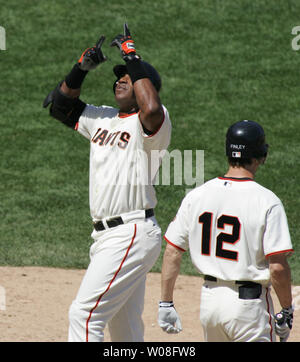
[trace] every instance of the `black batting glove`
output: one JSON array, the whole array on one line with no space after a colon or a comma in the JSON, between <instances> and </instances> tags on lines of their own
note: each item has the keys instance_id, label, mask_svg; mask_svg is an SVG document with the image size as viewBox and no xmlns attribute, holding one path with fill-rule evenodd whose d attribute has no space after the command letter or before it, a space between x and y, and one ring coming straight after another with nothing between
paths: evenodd
<instances>
[{"instance_id":1,"label":"black batting glove","mask_svg":"<svg viewBox=\"0 0 300 362\"><path fill-rule=\"evenodd\" d=\"M120 34L115 37L110 44L112 47L115 46L119 48L121 55L124 61L128 61L133 59L135 58L140 59L140 56L136 54L135 46L134 41L133 41L128 27L126 23L124 25L124 34L122 35Z\"/></svg>"},{"instance_id":2,"label":"black batting glove","mask_svg":"<svg viewBox=\"0 0 300 362\"><path fill-rule=\"evenodd\" d=\"M275 330L276 334L280 337L280 342L286 342L289 336L290 332L292 328L293 320L293 308L292 306L288 308L283 308L280 312L275 315Z\"/></svg>"},{"instance_id":3,"label":"black batting glove","mask_svg":"<svg viewBox=\"0 0 300 362\"><path fill-rule=\"evenodd\" d=\"M107 57L103 55L103 53L101 49L101 47L105 39L106 38L102 35L94 47L88 48L83 52L79 60L78 61L79 68L84 71L89 71L94 69L101 63L105 62L107 59Z\"/></svg>"}]
</instances>

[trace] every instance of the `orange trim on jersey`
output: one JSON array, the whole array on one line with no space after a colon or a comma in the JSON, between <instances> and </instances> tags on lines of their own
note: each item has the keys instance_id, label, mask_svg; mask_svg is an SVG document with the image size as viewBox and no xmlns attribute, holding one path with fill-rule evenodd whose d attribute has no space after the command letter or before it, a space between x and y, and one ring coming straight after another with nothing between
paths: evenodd
<instances>
[{"instance_id":1,"label":"orange trim on jersey","mask_svg":"<svg viewBox=\"0 0 300 362\"><path fill-rule=\"evenodd\" d=\"M77 132L79 126L79 122L77 122L74 128Z\"/></svg>"},{"instance_id":2,"label":"orange trim on jersey","mask_svg":"<svg viewBox=\"0 0 300 362\"><path fill-rule=\"evenodd\" d=\"M269 256L283 253L289 253L294 252L294 249L286 249L288 250L284 250L271 253L268 254L264 257L268 258Z\"/></svg>"},{"instance_id":3,"label":"orange trim on jersey","mask_svg":"<svg viewBox=\"0 0 300 362\"><path fill-rule=\"evenodd\" d=\"M218 179L225 180L227 180L241 182L254 181L253 179L249 178L242 178L226 177L218 177Z\"/></svg>"},{"instance_id":4,"label":"orange trim on jersey","mask_svg":"<svg viewBox=\"0 0 300 362\"><path fill-rule=\"evenodd\" d=\"M134 233L129 246L127 249L124 257L120 264L119 268L118 268L113 277L109 283L107 288L106 289L99 297L95 305L91 310L89 314L89 316L86 322L86 342L88 342L88 325L91 318L92 314L99 304L99 303L104 295L108 292L113 282L116 278L122 267L128 255L129 251L133 244L134 240L136 236L136 230L137 228L135 223L134 225Z\"/></svg>"},{"instance_id":5,"label":"orange trim on jersey","mask_svg":"<svg viewBox=\"0 0 300 362\"><path fill-rule=\"evenodd\" d=\"M124 113L120 114L119 112L118 116L120 118L126 118L136 114L140 112L137 111L136 112L128 113Z\"/></svg>"},{"instance_id":6,"label":"orange trim on jersey","mask_svg":"<svg viewBox=\"0 0 300 362\"><path fill-rule=\"evenodd\" d=\"M162 237L166 240L165 241L174 247L180 250L180 251L185 252L186 250L182 248L181 248L178 246L174 244L165 237L167 236Z\"/></svg>"},{"instance_id":7,"label":"orange trim on jersey","mask_svg":"<svg viewBox=\"0 0 300 362\"><path fill-rule=\"evenodd\" d=\"M163 110L163 119L158 129L153 133L149 135L146 135L145 138L150 138L154 136L158 133L162 126L165 120L165 113ZM143 125L143 124L140 118L140 117L139 115L139 120L140 120L142 127ZM140 111L139 112L140 114Z\"/></svg>"}]
</instances>

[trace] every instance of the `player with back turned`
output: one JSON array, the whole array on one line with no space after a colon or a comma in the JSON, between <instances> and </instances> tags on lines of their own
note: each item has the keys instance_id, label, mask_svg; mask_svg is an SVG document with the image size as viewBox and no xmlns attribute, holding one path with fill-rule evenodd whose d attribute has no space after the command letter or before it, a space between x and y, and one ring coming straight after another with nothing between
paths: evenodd
<instances>
[{"instance_id":1,"label":"player with back turned","mask_svg":"<svg viewBox=\"0 0 300 362\"><path fill-rule=\"evenodd\" d=\"M245 120L235 123L228 129L226 137L226 154L228 158L229 167L225 176L213 179L188 193L183 200L175 218L166 231L165 238L167 244L163 260L161 282L161 301L159 305L158 322L162 329L170 334L182 331L181 322L173 303L173 290L179 271L183 252L189 249L193 264L204 277L204 282L201 294L200 317L206 341L224 342L235 341L276 341L275 333L280 336L280 341L286 341L292 328L293 314L290 270L287 258L293 251L285 211L280 199L272 192L254 181L257 170L266 160L268 149L263 128L257 122ZM283 310L274 317L272 300L269 293L272 284Z\"/></svg>"},{"instance_id":2,"label":"player with back turned","mask_svg":"<svg viewBox=\"0 0 300 362\"><path fill-rule=\"evenodd\" d=\"M113 70L117 78L113 85L113 90L118 108L105 106L97 107L85 103L79 98L81 85L87 73L106 60L101 48L104 40L103 35L94 47L87 49L64 80L48 96L44 102L44 107L51 103L50 114L66 125L76 130L90 141L90 210L93 223L92 237L94 241L90 249L90 262L76 297L69 309L69 341L104 341L104 328L108 324L112 342L139 342L144 340L143 311L146 275L158 258L161 248L161 231L154 215L154 209L157 202L153 185L160 161L151 166L151 150L158 150L161 156L170 143L171 125L167 109L161 104L159 93L161 86L161 79L155 68L145 61L136 53L135 46L126 23L123 35L116 36L110 45L118 47L125 64L116 65Z\"/></svg>"}]
</instances>

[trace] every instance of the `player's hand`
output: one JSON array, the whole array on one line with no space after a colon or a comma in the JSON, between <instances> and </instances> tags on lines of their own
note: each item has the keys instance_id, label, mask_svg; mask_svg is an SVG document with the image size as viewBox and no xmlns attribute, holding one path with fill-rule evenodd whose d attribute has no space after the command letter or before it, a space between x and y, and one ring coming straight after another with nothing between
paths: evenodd
<instances>
[{"instance_id":1,"label":"player's hand","mask_svg":"<svg viewBox=\"0 0 300 362\"><path fill-rule=\"evenodd\" d=\"M113 47L114 46L118 47L121 53L122 58L126 61L130 60L134 58L140 58L136 53L134 41L133 41L128 27L126 23L124 25L124 35L118 34L112 41L110 45Z\"/></svg>"},{"instance_id":2,"label":"player's hand","mask_svg":"<svg viewBox=\"0 0 300 362\"><path fill-rule=\"evenodd\" d=\"M292 328L293 320L293 308L292 306L288 308L283 308L280 312L275 315L275 332L280 338L280 342L286 342L289 336L290 332Z\"/></svg>"},{"instance_id":3,"label":"player's hand","mask_svg":"<svg viewBox=\"0 0 300 362\"><path fill-rule=\"evenodd\" d=\"M178 333L183 330L182 329L181 322L178 314L174 307L174 303L172 302L161 302L163 301L159 302L158 321L159 326L161 327L163 331L170 334Z\"/></svg>"},{"instance_id":4,"label":"player's hand","mask_svg":"<svg viewBox=\"0 0 300 362\"><path fill-rule=\"evenodd\" d=\"M107 59L107 57L103 55L103 53L101 49L101 47L105 39L106 38L102 35L94 47L88 48L83 52L79 60L78 61L79 66L81 70L87 71L95 69L99 64L105 62Z\"/></svg>"}]
</instances>

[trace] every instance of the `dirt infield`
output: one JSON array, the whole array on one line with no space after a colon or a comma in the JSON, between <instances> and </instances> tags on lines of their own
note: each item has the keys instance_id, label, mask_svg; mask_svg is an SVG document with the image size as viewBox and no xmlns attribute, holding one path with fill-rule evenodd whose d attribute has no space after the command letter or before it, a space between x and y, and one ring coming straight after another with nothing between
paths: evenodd
<instances>
[{"instance_id":1,"label":"dirt infield","mask_svg":"<svg viewBox=\"0 0 300 362\"><path fill-rule=\"evenodd\" d=\"M68 326L68 311L70 304L75 296L85 271L34 267L0 267L0 342L67 342ZM160 293L160 274L150 273L147 278L145 305L143 318L145 326L145 342L203 342L203 333L199 318L200 291L202 283L202 278L179 275L176 286L174 300L182 321L183 331L177 335L169 335L161 331L157 323L157 309ZM300 341L300 310L298 305L294 314L294 324L289 341ZM278 300L272 291L275 310L279 310ZM105 332L105 341L110 341L109 331ZM294 290L300 295L300 288L298 287Z\"/></svg>"}]
</instances>

